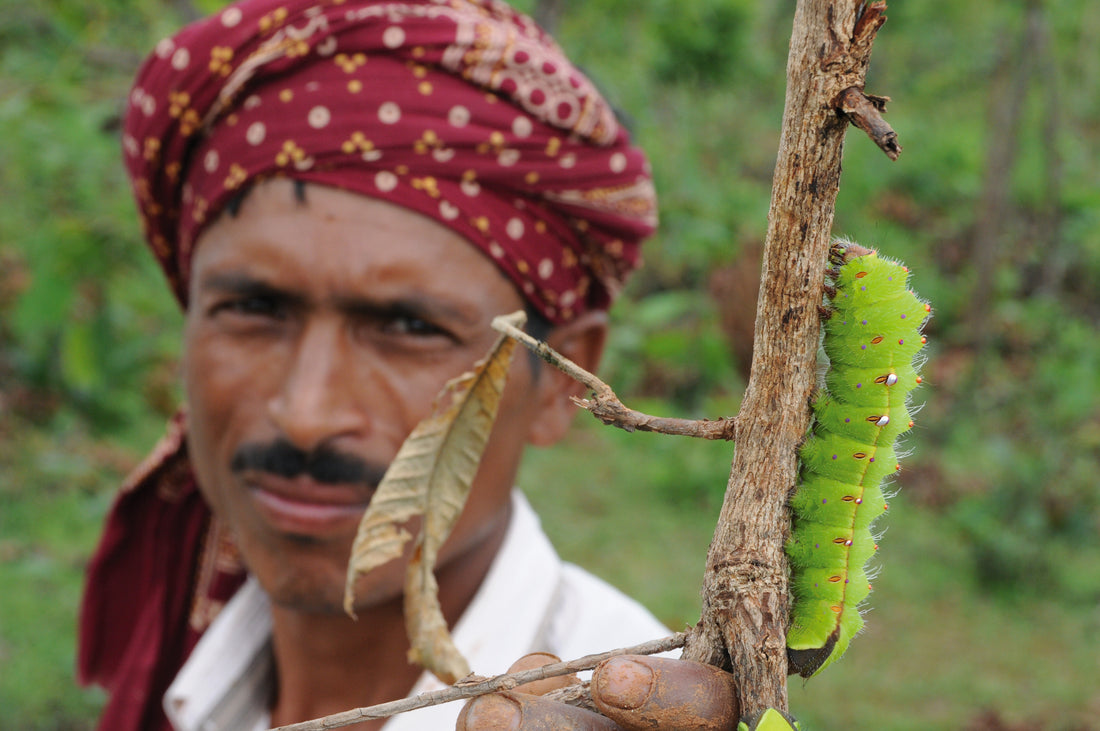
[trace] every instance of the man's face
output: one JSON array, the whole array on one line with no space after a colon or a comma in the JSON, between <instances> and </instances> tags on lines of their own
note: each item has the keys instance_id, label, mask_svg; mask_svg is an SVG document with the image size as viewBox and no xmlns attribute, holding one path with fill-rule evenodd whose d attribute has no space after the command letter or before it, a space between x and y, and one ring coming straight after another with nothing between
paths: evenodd
<instances>
[{"instance_id":1,"label":"man's face","mask_svg":"<svg viewBox=\"0 0 1100 731\"><path fill-rule=\"evenodd\" d=\"M224 215L201 236L194 259L185 337L185 385L189 409L189 449L202 492L215 512L229 524L250 569L278 604L313 611L337 611L342 601L344 574L357 524L383 472L414 425L430 413L435 396L446 381L470 369L495 340L491 318L524 307L518 292L487 258L458 235L427 218L388 203L325 187L308 186L304 202L296 201L289 180L261 183L248 195L236 217ZM494 539L506 521L510 491L522 449L537 417L529 360L517 356L494 430L468 504L440 558L440 568ZM371 573L357 587L362 608L400 595L403 567L398 560Z\"/></svg>"}]
</instances>

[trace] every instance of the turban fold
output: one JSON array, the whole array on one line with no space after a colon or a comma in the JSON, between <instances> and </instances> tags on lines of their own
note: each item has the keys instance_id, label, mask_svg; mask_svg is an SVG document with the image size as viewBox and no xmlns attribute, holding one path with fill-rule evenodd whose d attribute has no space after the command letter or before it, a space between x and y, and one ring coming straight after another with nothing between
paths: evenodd
<instances>
[{"instance_id":1,"label":"turban fold","mask_svg":"<svg viewBox=\"0 0 1100 731\"><path fill-rule=\"evenodd\" d=\"M492 0L243 0L159 43L141 70L129 97L122 144L146 236L180 303L185 305L193 246L206 225L255 181L283 175L381 198L429 216L461 234L493 260L537 309L553 322L565 322L586 310L606 307L639 261L639 243L655 228L656 208L648 166L599 93L531 20ZM119 731L169 729L160 699L213 617L241 584L246 573L224 524L210 512L194 483L182 416L173 420L167 436L121 489L89 567L80 621L78 677L105 686L112 693L99 727Z\"/></svg>"},{"instance_id":2,"label":"turban fold","mask_svg":"<svg viewBox=\"0 0 1100 731\"><path fill-rule=\"evenodd\" d=\"M125 156L148 239L178 298L185 303L190 260L197 237L229 201L255 180L282 175L382 198L426 215L459 233L491 257L536 308L554 322L565 322L586 309L607 307L639 259L639 244L656 225L656 205L647 162L594 86L531 20L492 0L412 0L392 1L244 0L160 43L141 71L130 96L124 132Z\"/></svg>"}]
</instances>

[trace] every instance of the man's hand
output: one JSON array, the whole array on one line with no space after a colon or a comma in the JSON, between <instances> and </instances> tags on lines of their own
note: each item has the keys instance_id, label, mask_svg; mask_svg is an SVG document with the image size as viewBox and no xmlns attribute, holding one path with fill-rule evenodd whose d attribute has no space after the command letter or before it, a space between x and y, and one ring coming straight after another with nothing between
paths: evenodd
<instances>
[{"instance_id":1,"label":"man's hand","mask_svg":"<svg viewBox=\"0 0 1100 731\"><path fill-rule=\"evenodd\" d=\"M630 731L655 728L682 731L693 729L735 729L739 714L733 677L727 673L704 664L649 656L619 656L606 661L595 669L591 684L592 699L604 716L543 698L536 693L545 693L554 687L533 688L522 686L516 690L478 697L469 701L460 714L456 731ZM512 671L556 661L552 656L541 654L523 658L513 666Z\"/></svg>"}]
</instances>

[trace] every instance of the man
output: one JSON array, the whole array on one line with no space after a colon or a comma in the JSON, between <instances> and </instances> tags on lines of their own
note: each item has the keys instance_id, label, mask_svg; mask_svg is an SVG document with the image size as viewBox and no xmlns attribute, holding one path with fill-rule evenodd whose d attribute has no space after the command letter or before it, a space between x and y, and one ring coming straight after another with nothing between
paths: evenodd
<instances>
[{"instance_id":1,"label":"man","mask_svg":"<svg viewBox=\"0 0 1100 731\"><path fill-rule=\"evenodd\" d=\"M439 685L409 663L401 607L403 566L399 560L370 572L356 586L358 622L341 611L344 573L357 523L389 462L446 381L469 369L494 340L490 319L525 307L552 345L582 366L596 368L606 335L605 309L638 259L638 244L655 226L655 203L646 163L599 94L530 20L490 0L243 0L159 43L131 90L122 143L147 239L186 312L183 370L187 410L118 498L90 572L81 622L80 675L111 691L102 729L250 729L285 724L398 698ZM574 656L654 638L665 631L646 611L598 580L558 560L513 484L523 447L554 444L567 430L578 386L523 357L515 359L497 421L463 515L440 554L437 571L442 609L475 673L494 674L528 651ZM508 728L508 714L566 729L577 711L512 694L473 703L459 722L467 728ZM596 691L637 707L652 684L638 663L598 682ZM450 706L394 718L386 730L447 728L460 710ZM579 727L605 727L599 716L587 715Z\"/></svg>"}]
</instances>

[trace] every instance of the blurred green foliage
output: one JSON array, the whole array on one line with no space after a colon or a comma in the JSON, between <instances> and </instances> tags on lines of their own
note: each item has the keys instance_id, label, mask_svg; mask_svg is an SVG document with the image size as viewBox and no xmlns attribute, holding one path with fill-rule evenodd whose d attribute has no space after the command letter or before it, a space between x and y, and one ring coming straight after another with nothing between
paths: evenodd
<instances>
[{"instance_id":1,"label":"blurred green foliage","mask_svg":"<svg viewBox=\"0 0 1100 731\"><path fill-rule=\"evenodd\" d=\"M160 3L105 3L58 2L46 4L21 4L0 16L0 125L7 131L0 152L0 196L10 204L0 208L0 373L12 374L2 395L9 409L44 426L59 417L75 416L97 433L147 440L147 434L129 431L134 423L154 424L174 403L172 377L165 374L178 352L178 313L159 285L154 260L142 250L117 143L118 117L130 77L140 56L129 44L148 44L151 30L172 28Z\"/></svg>"},{"instance_id":2,"label":"blurred green foliage","mask_svg":"<svg viewBox=\"0 0 1100 731\"><path fill-rule=\"evenodd\" d=\"M1100 498L1095 487L1100 461L1100 166L1100 8L1089 0L1013 0L995 3L895 2L876 44L867 91L892 96L888 115L905 150L894 164L856 131L849 135L834 231L908 262L916 291L934 303L923 409L899 483L915 534L895 560L908 565L939 561L953 570L905 573L922 594L898 583L899 609L962 588L974 602L1060 601L1093 613L1100 595ZM118 477L151 445L179 399L176 370L180 316L140 238L118 152L118 120L133 72L145 51L184 21L223 4L217 0L52 0L26 4L7 0L0 18L0 358L0 717L0 727L84 728L97 699L65 688L71 663L72 618L82 565ZM616 331L602 376L633 406L669 416L719 416L734 413L746 381L755 293L743 274L758 271L785 87L784 70L793 4L743 0L591 0L565 3L556 37L628 116L636 138L650 153L662 206L662 230L615 313ZM690 621L694 601L672 577L697 585L707 538L728 470L729 448L635 435L565 446L581 469L539 505L563 550L651 601L668 622ZM651 507L650 534L668 537L628 566L609 553L631 530L570 530L576 511L611 521L623 502ZM534 459L524 485L535 494L559 474L562 456ZM995 626L1026 632L1028 617L1011 626L1008 610ZM819 719L843 718L823 707L814 711ZM522 0L518 7L534 12L538 0Z\"/></svg>"}]
</instances>

